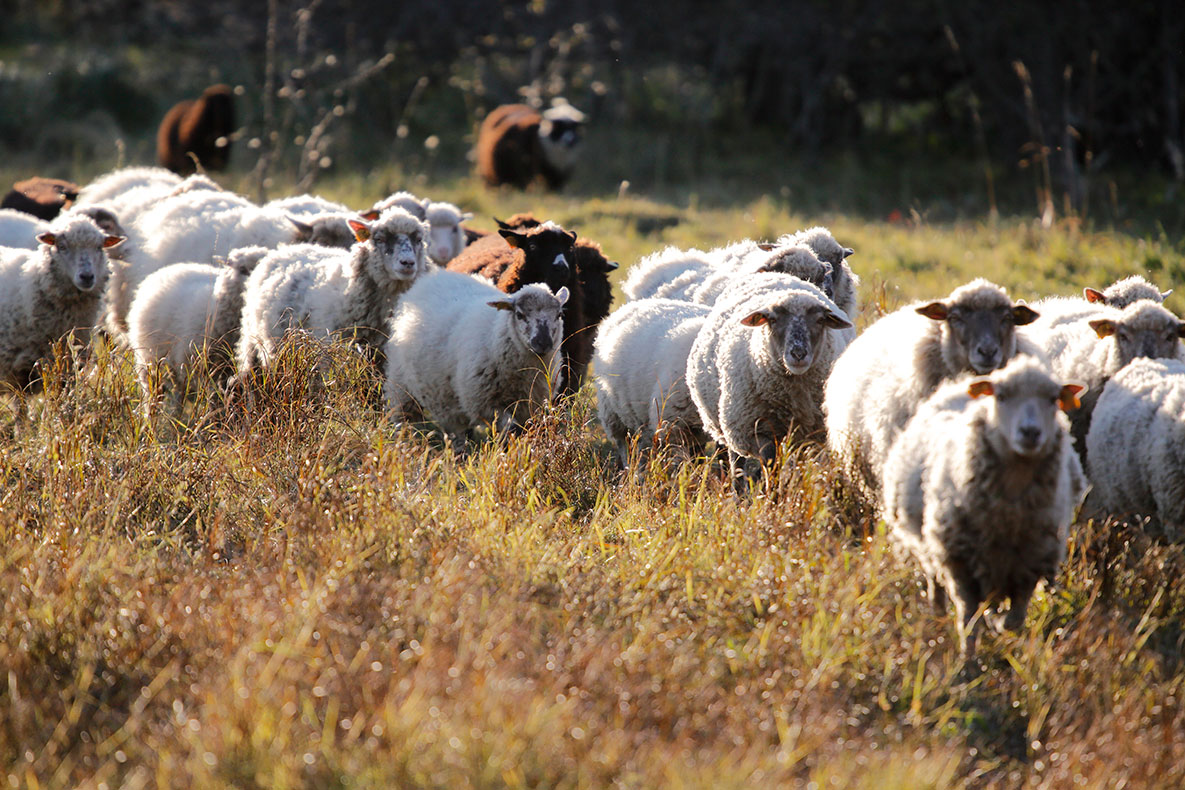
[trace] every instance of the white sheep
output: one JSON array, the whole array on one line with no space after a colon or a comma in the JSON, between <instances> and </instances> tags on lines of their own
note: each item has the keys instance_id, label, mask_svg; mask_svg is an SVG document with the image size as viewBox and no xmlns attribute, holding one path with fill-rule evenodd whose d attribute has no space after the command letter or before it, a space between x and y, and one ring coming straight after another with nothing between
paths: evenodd
<instances>
[{"instance_id":1,"label":"white sheep","mask_svg":"<svg viewBox=\"0 0 1185 790\"><path fill-rule=\"evenodd\" d=\"M712 309L704 305L669 299L646 299L628 302L613 312L601 323L595 343L593 360L599 419L609 438L616 446L623 467L628 466L630 437L638 437L640 447L647 451L660 437L686 449L702 446L705 437L697 408L691 398L686 379L687 362L691 346Z\"/></svg>"},{"instance_id":2,"label":"white sheep","mask_svg":"<svg viewBox=\"0 0 1185 790\"><path fill-rule=\"evenodd\" d=\"M143 393L145 415L150 417L153 407L151 373L159 365L164 365L173 381L173 411L177 410L186 389L193 360L204 352L215 365L232 363L238 340L245 282L260 260L271 251L261 247L247 247L232 251L226 260L213 264L189 263L171 264L149 275L139 287L128 315L128 336L135 358L137 377Z\"/></svg>"},{"instance_id":3,"label":"white sheep","mask_svg":"<svg viewBox=\"0 0 1185 790\"><path fill-rule=\"evenodd\" d=\"M1080 452L1086 454L1085 440L1095 404L1107 380L1136 358L1185 360L1185 350L1180 341L1185 335L1185 324L1162 305L1150 300L1140 300L1121 310L1104 306L1094 318L1064 324L1045 335L1037 336L1056 376L1083 382L1089 389L1080 409L1070 415L1072 435Z\"/></svg>"},{"instance_id":4,"label":"white sheep","mask_svg":"<svg viewBox=\"0 0 1185 790\"><path fill-rule=\"evenodd\" d=\"M920 403L943 381L968 372L985 374L1006 364L1017 352L1038 353L1025 339L1019 338L1015 328L1032 322L1038 314L1021 302L1013 302L1001 287L979 278L954 290L946 299L909 305L879 319L856 338L836 363L827 384L824 402L828 444L834 461L871 505L879 501L880 471L897 434L904 427Z\"/></svg>"},{"instance_id":5,"label":"white sheep","mask_svg":"<svg viewBox=\"0 0 1185 790\"><path fill-rule=\"evenodd\" d=\"M883 512L894 547L920 564L932 602L941 612L947 595L953 600L964 656L974 653L978 609L985 601L999 606L1006 597L1011 603L1002 625L1014 631L1022 627L1031 595L1040 579L1053 579L1064 556L1069 524L1086 488L1078 456L1071 450L1067 421L1058 409L1074 409L1081 384L1060 382L1038 358L1019 357L986 377L961 379L944 385L922 404L894 444L885 465Z\"/></svg>"},{"instance_id":6,"label":"white sheep","mask_svg":"<svg viewBox=\"0 0 1185 790\"><path fill-rule=\"evenodd\" d=\"M421 221L427 221L427 208L430 202L426 199L422 199L407 191L398 191L379 201L367 212L363 215L366 220L375 219L389 208L398 207L406 211Z\"/></svg>"},{"instance_id":7,"label":"white sheep","mask_svg":"<svg viewBox=\"0 0 1185 790\"><path fill-rule=\"evenodd\" d=\"M80 206L99 204L109 204L119 202L120 197L135 189L149 187L164 195L181 183L182 177L166 169L157 167L128 167L109 172L97 178L80 190L75 205Z\"/></svg>"},{"instance_id":8,"label":"white sheep","mask_svg":"<svg viewBox=\"0 0 1185 790\"><path fill-rule=\"evenodd\" d=\"M49 230L49 223L25 212L12 209L0 209L0 248L35 250L38 246L37 236Z\"/></svg>"},{"instance_id":9,"label":"white sheep","mask_svg":"<svg viewBox=\"0 0 1185 790\"><path fill-rule=\"evenodd\" d=\"M716 262L710 253L698 249L683 250L670 246L645 257L632 267L622 285L622 291L628 300L678 297L684 294L684 289L692 289L716 270Z\"/></svg>"},{"instance_id":10,"label":"white sheep","mask_svg":"<svg viewBox=\"0 0 1185 790\"><path fill-rule=\"evenodd\" d=\"M518 430L532 413L544 405L559 386L563 304L569 296L565 286L553 295L547 284L530 284L508 295L480 277L439 269L421 278L400 301L391 323L391 338L386 347L387 374L383 395L394 420L401 421L424 411L460 446L471 428L490 422L500 430Z\"/></svg>"},{"instance_id":11,"label":"white sheep","mask_svg":"<svg viewBox=\"0 0 1185 790\"><path fill-rule=\"evenodd\" d=\"M833 269L834 302L854 322L859 311L858 288L861 281L846 261L854 253L853 249L845 247L838 243L826 227L816 226L779 238L777 242L779 246L803 245L812 250L820 260L831 265Z\"/></svg>"},{"instance_id":12,"label":"white sheep","mask_svg":"<svg viewBox=\"0 0 1185 790\"><path fill-rule=\"evenodd\" d=\"M1084 291L1085 298L1091 302L1101 302L1109 306L1122 309L1139 300L1151 300L1157 303L1162 303L1171 294L1172 290L1162 292L1154 285L1138 274L1117 281L1102 291L1087 287Z\"/></svg>"},{"instance_id":13,"label":"white sheep","mask_svg":"<svg viewBox=\"0 0 1185 790\"><path fill-rule=\"evenodd\" d=\"M1177 359L1136 359L1112 377L1097 400L1086 442L1088 462L1093 489L1087 507L1115 517L1141 516L1156 517L1168 536L1178 539L1185 534L1185 363Z\"/></svg>"},{"instance_id":14,"label":"white sheep","mask_svg":"<svg viewBox=\"0 0 1185 790\"><path fill-rule=\"evenodd\" d=\"M356 218L350 222L358 241L349 251L304 244L290 245L268 254L251 275L245 288L241 332L236 358L240 380L260 364L269 365L277 344L287 330L299 328L322 337L340 333L360 344L369 354L378 351L386 339L387 324L396 300L427 270L426 250L427 226L400 208L392 208L371 224Z\"/></svg>"},{"instance_id":15,"label":"white sheep","mask_svg":"<svg viewBox=\"0 0 1185 790\"><path fill-rule=\"evenodd\" d=\"M778 443L790 433L802 438L820 435L824 424L820 408L824 385L833 364L848 342L839 331L851 327L850 321L821 290L788 274L765 274L760 283L742 282L722 293L692 345L687 365L687 382L705 430L728 450L734 484L741 490L739 459L746 458L744 474L752 480L761 466L774 460Z\"/></svg>"},{"instance_id":16,"label":"white sheep","mask_svg":"<svg viewBox=\"0 0 1185 790\"><path fill-rule=\"evenodd\" d=\"M37 383L36 363L50 353L53 344L67 333L76 330L81 341L86 342L98 315L99 306L108 271L106 249L122 242L122 237L106 235L87 217L74 214L60 217L38 236L38 250L0 249L0 382L16 390L23 390Z\"/></svg>"},{"instance_id":17,"label":"white sheep","mask_svg":"<svg viewBox=\"0 0 1185 790\"><path fill-rule=\"evenodd\" d=\"M443 266L459 254L466 246L466 235L461 223L473 217L472 213L462 212L454 204L443 202L428 202L425 209L426 219L430 227L429 257L436 265Z\"/></svg>"},{"instance_id":18,"label":"white sheep","mask_svg":"<svg viewBox=\"0 0 1185 790\"><path fill-rule=\"evenodd\" d=\"M1106 307L1121 309L1142 300L1149 300L1161 304L1171 291L1162 292L1138 274L1117 281L1103 290L1088 287L1083 289L1083 297L1057 296L1042 298L1031 306L1041 315L1025 330L1025 334L1033 337L1044 344L1048 339L1042 336L1068 324L1101 316Z\"/></svg>"}]
</instances>

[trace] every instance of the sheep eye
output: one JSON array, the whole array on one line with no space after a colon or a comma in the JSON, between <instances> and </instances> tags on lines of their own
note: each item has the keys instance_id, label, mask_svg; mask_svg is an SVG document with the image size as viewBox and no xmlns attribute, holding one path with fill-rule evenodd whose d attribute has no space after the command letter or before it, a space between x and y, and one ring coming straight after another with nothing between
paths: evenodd
<instances>
[{"instance_id":1,"label":"sheep eye","mask_svg":"<svg viewBox=\"0 0 1185 790\"><path fill-rule=\"evenodd\" d=\"M534 242L530 242L528 245L528 250L533 251L537 249L537 244Z\"/></svg>"}]
</instances>

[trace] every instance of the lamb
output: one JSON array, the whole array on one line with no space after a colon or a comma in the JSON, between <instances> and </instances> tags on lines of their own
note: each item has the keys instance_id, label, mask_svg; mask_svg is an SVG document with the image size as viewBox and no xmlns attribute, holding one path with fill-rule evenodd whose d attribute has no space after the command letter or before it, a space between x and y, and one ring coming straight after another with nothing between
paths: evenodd
<instances>
[{"instance_id":1,"label":"lamb","mask_svg":"<svg viewBox=\"0 0 1185 790\"><path fill-rule=\"evenodd\" d=\"M81 341L89 340L89 329L95 322L107 274L107 258L105 250L121 242L122 237L105 235L88 217L73 215L58 218L49 229L38 236L40 247L36 250L0 249L0 382L16 390L28 390L37 386L39 379L36 369L38 361L49 354L54 343L67 333L77 329Z\"/></svg>"},{"instance_id":2,"label":"lamb","mask_svg":"<svg viewBox=\"0 0 1185 790\"><path fill-rule=\"evenodd\" d=\"M839 331L851 327L850 321L821 290L788 274L766 274L758 287L751 283L739 283L743 288L726 290L713 308L692 345L687 364L687 384L706 431L728 450L731 471L738 493L746 486L741 473L751 480L759 473L761 465L773 462L779 442L789 434L799 438L814 438L822 433L823 421L820 409L824 385L833 364L848 343ZM747 459L741 470L740 458Z\"/></svg>"},{"instance_id":3,"label":"lamb","mask_svg":"<svg viewBox=\"0 0 1185 790\"><path fill-rule=\"evenodd\" d=\"M5 208L0 210L0 248L8 248L34 250L38 247L37 236L49 230L49 223L23 211Z\"/></svg>"},{"instance_id":4,"label":"lamb","mask_svg":"<svg viewBox=\"0 0 1185 790\"><path fill-rule=\"evenodd\" d=\"M560 374L558 353L562 332L562 308L569 295L563 286L555 294L544 284L528 284L509 296L481 278L439 269L421 278L400 301L391 323L391 338L386 348L388 366L383 395L394 420L401 421L423 410L456 442L461 445L470 429L490 422L499 430L517 430L548 400Z\"/></svg>"},{"instance_id":5,"label":"lamb","mask_svg":"<svg viewBox=\"0 0 1185 790\"><path fill-rule=\"evenodd\" d=\"M34 177L14 184L13 189L0 200L0 209L10 209L20 211L46 221L55 219L63 210L68 209L78 197L79 187L75 184L65 180L40 177Z\"/></svg>"},{"instance_id":6,"label":"lamb","mask_svg":"<svg viewBox=\"0 0 1185 790\"><path fill-rule=\"evenodd\" d=\"M880 472L894 440L922 401L942 382L968 372L986 374L1004 365L1020 351L1031 354L1041 353L1027 339L1019 338L1015 328L1033 322L1038 314L1022 302L1013 302L1001 287L979 278L954 290L945 300L908 305L878 320L857 337L836 363L828 381L823 406L826 417L827 439L832 458L870 505L880 501Z\"/></svg>"},{"instance_id":7,"label":"lamb","mask_svg":"<svg viewBox=\"0 0 1185 790\"><path fill-rule=\"evenodd\" d=\"M1109 380L1097 401L1086 442L1088 462L1093 489L1087 507L1118 517L1137 516L1156 517L1169 538L1180 539L1185 533L1185 363L1178 359L1136 359L1126 366Z\"/></svg>"},{"instance_id":8,"label":"lamb","mask_svg":"<svg viewBox=\"0 0 1185 790\"><path fill-rule=\"evenodd\" d=\"M686 378L688 359L692 345L711 311L708 306L670 299L646 299L629 302L609 315L600 328L595 345L594 364L598 414L607 436L615 444L623 467L628 467L630 439L637 436L641 451L647 451L661 439L690 450L706 441L698 410L691 398Z\"/></svg>"},{"instance_id":9,"label":"lamb","mask_svg":"<svg viewBox=\"0 0 1185 790\"><path fill-rule=\"evenodd\" d=\"M576 238L569 259L575 269L575 277L569 281L570 297L564 309L564 325L565 335L561 350L563 358L563 380L560 395L571 395L581 388L591 359L599 325L609 314L613 300L612 287L609 281L609 274L618 268L619 264L607 258L598 242L585 238ZM496 220L501 230L525 231L544 224L529 213L519 213L504 222Z\"/></svg>"},{"instance_id":10,"label":"lamb","mask_svg":"<svg viewBox=\"0 0 1185 790\"><path fill-rule=\"evenodd\" d=\"M426 218L430 228L429 256L433 263L443 266L458 255L467 247L465 231L460 223L473 217L472 213L462 213L456 205L444 202L429 202L426 207Z\"/></svg>"},{"instance_id":11,"label":"lamb","mask_svg":"<svg viewBox=\"0 0 1185 790\"><path fill-rule=\"evenodd\" d=\"M1136 358L1185 360L1185 352L1180 341L1185 335L1185 323L1161 305L1151 300L1140 300L1121 310L1104 306L1096 318L1063 325L1043 338L1043 347L1056 376L1082 381L1090 391L1083 400L1081 408L1070 415L1072 435L1079 452L1087 453L1085 442L1095 404L1107 380Z\"/></svg>"},{"instance_id":12,"label":"lamb","mask_svg":"<svg viewBox=\"0 0 1185 790\"><path fill-rule=\"evenodd\" d=\"M162 166L183 176L196 172L199 166L208 171L223 171L228 164L231 136L235 129L235 118L232 89L223 83L206 88L198 99L182 101L172 107L162 119L157 136L157 158Z\"/></svg>"},{"instance_id":13,"label":"lamb","mask_svg":"<svg viewBox=\"0 0 1185 790\"><path fill-rule=\"evenodd\" d=\"M400 208L391 208L371 224L359 219L349 220L358 241L349 251L304 244L291 245L269 253L247 280L243 301L242 324L236 359L240 381L258 365L269 365L278 341L287 330L299 328L317 335L343 334L359 344L366 354L377 355L386 339L387 322L396 301L427 269L426 250L427 226Z\"/></svg>"},{"instance_id":14,"label":"lamb","mask_svg":"<svg viewBox=\"0 0 1185 790\"><path fill-rule=\"evenodd\" d=\"M570 177L580 153L584 115L562 99L556 99L551 107L542 113L527 105L521 104L502 105L490 112L483 121L479 130L476 151L477 173L491 186L508 184L522 190L540 177L551 191L560 189Z\"/></svg>"},{"instance_id":15,"label":"lamb","mask_svg":"<svg viewBox=\"0 0 1185 790\"><path fill-rule=\"evenodd\" d=\"M195 357L205 351L216 367L230 366L238 340L245 282L249 274L270 251L262 247L247 247L232 251L226 260L215 264L181 263L167 266L149 275L139 287L128 315L128 336L135 358L137 377L143 393L145 417L151 417L153 406L151 371L162 362L173 380L174 412L178 410Z\"/></svg>"},{"instance_id":16,"label":"lamb","mask_svg":"<svg viewBox=\"0 0 1185 790\"><path fill-rule=\"evenodd\" d=\"M942 612L947 594L953 600L965 658L974 655L979 607L987 601L999 609L1004 597L1011 603L1001 623L1012 631L1022 628L1032 592L1041 579L1053 579L1065 554L1069 526L1086 489L1078 456L1071 449L1066 418L1058 411L1074 409L1081 385L1056 379L1040 360L1021 356L988 376L946 383L922 404L892 447L885 465L883 511L895 549L920 564L932 603Z\"/></svg>"}]
</instances>

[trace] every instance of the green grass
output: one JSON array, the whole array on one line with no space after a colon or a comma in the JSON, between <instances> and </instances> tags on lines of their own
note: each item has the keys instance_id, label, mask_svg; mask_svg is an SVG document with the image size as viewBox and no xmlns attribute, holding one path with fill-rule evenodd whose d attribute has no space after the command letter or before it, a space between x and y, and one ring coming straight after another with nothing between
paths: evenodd
<instances>
[{"instance_id":1,"label":"green grass","mask_svg":"<svg viewBox=\"0 0 1185 790\"><path fill-rule=\"evenodd\" d=\"M951 616L930 611L914 572L890 553L881 526L852 523L827 508L833 473L817 447L789 448L768 494L737 502L718 469L700 462L674 470L656 460L642 480L617 475L587 387L571 409L541 415L526 434L455 458L435 436L393 429L377 407L377 377L344 349L316 376L298 348L269 380L251 410L213 398L191 400L181 425L144 425L129 357L101 346L81 373L61 359L25 423L0 441L0 780L14 787L442 787L852 787L856 788L1179 787L1185 782L1185 558L1181 551L1112 524L1077 524L1060 578L1034 598L1024 632L981 639L981 670L962 667ZM1181 241L1065 219L1046 231L1027 218L927 220L922 212L895 223L839 208L805 212L783 197L731 197L728 185L553 196L490 191L457 174L420 184L393 167L319 184L321 193L359 207L403 185L460 204L484 219L531 208L598 240L624 268L666 244L708 246L744 236L768 237L820 222L855 249L866 321L905 300L945 294L971 276L987 276L1029 300L1144 271L1166 289L1180 280L1185 263Z\"/></svg>"}]
</instances>

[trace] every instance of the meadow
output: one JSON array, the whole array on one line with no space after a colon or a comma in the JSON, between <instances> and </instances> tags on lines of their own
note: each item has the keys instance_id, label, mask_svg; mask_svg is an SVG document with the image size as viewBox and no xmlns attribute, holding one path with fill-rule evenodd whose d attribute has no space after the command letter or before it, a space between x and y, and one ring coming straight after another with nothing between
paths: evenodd
<instances>
[{"instance_id":1,"label":"meadow","mask_svg":"<svg viewBox=\"0 0 1185 790\"><path fill-rule=\"evenodd\" d=\"M378 377L347 349L292 344L248 411L201 387L177 422L144 423L129 355L97 342L87 360L67 351L55 359L27 424L6 427L0 450L0 777L13 788L462 788L839 787L862 788L1168 788L1185 786L1185 553L1131 527L1093 521L1076 524L1059 578L1034 597L1023 632L984 637L974 667L961 662L952 616L932 612L914 570L893 556L880 524L833 506L836 478L820 446L786 446L768 486L750 499L735 499L717 464L654 459L640 477L620 474L596 418L592 389L536 420L526 433L455 457L431 431L393 428L378 407ZM1031 188L1013 185L1005 212L988 215L975 166L910 168L848 160L808 164L684 152L674 146L666 164L639 161L633 186L597 180L594 155L588 184L563 195L488 190L458 168L433 168L421 150L396 165L325 175L316 191L359 207L401 186L475 211L474 227L527 208L599 241L622 270L665 244L702 247L824 224L857 253L850 262L861 278L862 324L910 299L943 295L971 277L986 276L1023 298L1076 293L1138 271L1166 289L1185 280L1180 197L1123 183L1100 186L1098 211L1041 225L1029 207ZM218 179L251 194L245 170ZM68 173L82 182L104 169L88 162ZM23 162L0 167L0 176L23 177ZM701 155L706 173L695 181L686 172ZM1179 291L1166 304L1180 315L1185 299Z\"/></svg>"}]
</instances>

